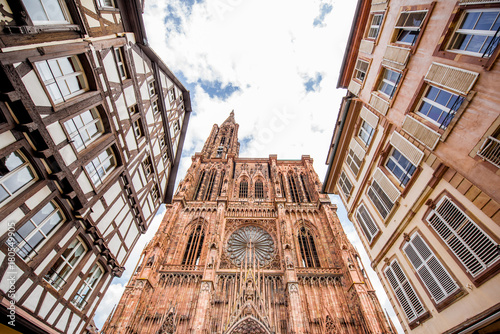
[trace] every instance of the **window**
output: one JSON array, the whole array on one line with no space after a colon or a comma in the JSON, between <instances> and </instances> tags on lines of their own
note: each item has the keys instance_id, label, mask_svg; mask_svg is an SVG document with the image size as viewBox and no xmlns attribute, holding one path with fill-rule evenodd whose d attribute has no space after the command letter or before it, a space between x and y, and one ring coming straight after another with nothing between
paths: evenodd
<instances>
[{"instance_id":1,"label":"window","mask_svg":"<svg viewBox=\"0 0 500 334\"><path fill-rule=\"evenodd\" d=\"M142 123L141 119L139 117L137 120L133 121L132 125L134 133L137 139L143 136Z\"/></svg>"},{"instance_id":2,"label":"window","mask_svg":"<svg viewBox=\"0 0 500 334\"><path fill-rule=\"evenodd\" d=\"M128 78L128 74L125 63L126 65L124 54L124 50L123 46L118 48L114 48L116 63L118 71L119 74L121 79L124 80Z\"/></svg>"},{"instance_id":3,"label":"window","mask_svg":"<svg viewBox=\"0 0 500 334\"><path fill-rule=\"evenodd\" d=\"M177 133L180 129L180 125L179 120L175 120L173 123L174 134L175 133Z\"/></svg>"},{"instance_id":4,"label":"window","mask_svg":"<svg viewBox=\"0 0 500 334\"><path fill-rule=\"evenodd\" d=\"M221 196L222 191L224 182L225 172L226 171L222 170L220 178L219 185L218 189L217 196Z\"/></svg>"},{"instance_id":5,"label":"window","mask_svg":"<svg viewBox=\"0 0 500 334\"><path fill-rule=\"evenodd\" d=\"M385 270L385 274L408 320L412 322L425 313L424 306L415 292L413 286L411 285L397 260L393 260Z\"/></svg>"},{"instance_id":6,"label":"window","mask_svg":"<svg viewBox=\"0 0 500 334\"><path fill-rule=\"evenodd\" d=\"M342 171L338 181L339 185L343 192L347 200L350 196L351 192L353 186L351 182L348 178L344 171Z\"/></svg>"},{"instance_id":7,"label":"window","mask_svg":"<svg viewBox=\"0 0 500 334\"><path fill-rule=\"evenodd\" d=\"M201 225L197 225L192 232L189 237L184 255L182 261L182 265L198 265L200 260L204 238L204 233L203 229Z\"/></svg>"},{"instance_id":8,"label":"window","mask_svg":"<svg viewBox=\"0 0 500 334\"><path fill-rule=\"evenodd\" d=\"M248 182L246 181L242 181L239 186L239 198L247 198L248 196Z\"/></svg>"},{"instance_id":9,"label":"window","mask_svg":"<svg viewBox=\"0 0 500 334\"><path fill-rule=\"evenodd\" d=\"M64 57L36 62L35 65L51 98L54 103L60 103L68 100L68 99L83 93L88 90L88 87L84 73L80 63L76 56L70 56L68 57Z\"/></svg>"},{"instance_id":10,"label":"window","mask_svg":"<svg viewBox=\"0 0 500 334\"><path fill-rule=\"evenodd\" d=\"M205 171L203 171L200 176L193 198L193 200L197 200L198 197L202 186L205 175Z\"/></svg>"},{"instance_id":11,"label":"window","mask_svg":"<svg viewBox=\"0 0 500 334\"><path fill-rule=\"evenodd\" d=\"M216 158L221 158L223 153L223 149L225 149L221 146L219 146L216 153Z\"/></svg>"},{"instance_id":12,"label":"window","mask_svg":"<svg viewBox=\"0 0 500 334\"><path fill-rule=\"evenodd\" d=\"M368 31L367 38L371 39L375 39L378 37L383 19L383 14L374 14L371 21L369 30Z\"/></svg>"},{"instance_id":13,"label":"window","mask_svg":"<svg viewBox=\"0 0 500 334\"><path fill-rule=\"evenodd\" d=\"M166 145L165 137L163 136L162 135L159 139L159 144L161 149L164 149Z\"/></svg>"},{"instance_id":14,"label":"window","mask_svg":"<svg viewBox=\"0 0 500 334\"><path fill-rule=\"evenodd\" d=\"M138 113L138 109L136 104L133 105L129 107L128 106L129 113L130 115L134 115L134 114Z\"/></svg>"},{"instance_id":15,"label":"window","mask_svg":"<svg viewBox=\"0 0 500 334\"><path fill-rule=\"evenodd\" d=\"M449 125L459 107L463 103L464 98L444 90L431 85L428 85L424 94L418 107L417 113L427 119L444 129Z\"/></svg>"},{"instance_id":16,"label":"window","mask_svg":"<svg viewBox=\"0 0 500 334\"><path fill-rule=\"evenodd\" d=\"M116 166L116 159L112 149L108 148L100 154L89 163L85 167L94 186L97 186L103 183L104 180Z\"/></svg>"},{"instance_id":17,"label":"window","mask_svg":"<svg viewBox=\"0 0 500 334\"><path fill-rule=\"evenodd\" d=\"M36 248L46 241L52 232L64 221L64 217L59 208L51 201L44 206L41 210L34 215L16 231L14 237L17 250L16 251L19 256L24 260L28 259L34 253L36 253Z\"/></svg>"},{"instance_id":18,"label":"window","mask_svg":"<svg viewBox=\"0 0 500 334\"><path fill-rule=\"evenodd\" d=\"M403 12L401 13L395 26L395 42L410 45L414 45L417 39L420 32L420 29L428 11L411 11L409 12Z\"/></svg>"},{"instance_id":19,"label":"window","mask_svg":"<svg viewBox=\"0 0 500 334\"><path fill-rule=\"evenodd\" d=\"M441 238L447 245L472 276L476 277L500 259L499 245L487 234L449 198L444 196L438 203L428 216L427 221Z\"/></svg>"},{"instance_id":20,"label":"window","mask_svg":"<svg viewBox=\"0 0 500 334\"><path fill-rule=\"evenodd\" d=\"M464 12L458 27L453 36L449 45L450 50L480 57L487 58L491 56L500 42L499 30L500 26L500 9L486 9L468 10Z\"/></svg>"},{"instance_id":21,"label":"window","mask_svg":"<svg viewBox=\"0 0 500 334\"><path fill-rule=\"evenodd\" d=\"M69 276L71 272L78 264L87 250L86 246L83 243L79 238L75 238L68 247L57 260L49 271L45 276L44 279L48 282L55 288L59 290L66 282L67 277Z\"/></svg>"},{"instance_id":22,"label":"window","mask_svg":"<svg viewBox=\"0 0 500 334\"><path fill-rule=\"evenodd\" d=\"M99 6L102 7L109 7L113 8L115 7L114 0L98 0Z\"/></svg>"},{"instance_id":23,"label":"window","mask_svg":"<svg viewBox=\"0 0 500 334\"><path fill-rule=\"evenodd\" d=\"M264 197L263 183L261 181L257 181L255 184L255 198L263 199Z\"/></svg>"},{"instance_id":24,"label":"window","mask_svg":"<svg viewBox=\"0 0 500 334\"><path fill-rule=\"evenodd\" d=\"M357 209L356 218L363 232L370 244L373 239L378 233L379 229L374 220L364 205L365 204L361 204Z\"/></svg>"},{"instance_id":25,"label":"window","mask_svg":"<svg viewBox=\"0 0 500 334\"><path fill-rule=\"evenodd\" d=\"M96 108L93 108L84 112L63 123L71 141L78 152L84 149L104 132L103 125L98 112Z\"/></svg>"},{"instance_id":26,"label":"window","mask_svg":"<svg viewBox=\"0 0 500 334\"><path fill-rule=\"evenodd\" d=\"M151 158L150 156L147 156L145 160L142 163L142 164L146 177L148 177L154 173L152 172L154 172L152 163Z\"/></svg>"},{"instance_id":27,"label":"window","mask_svg":"<svg viewBox=\"0 0 500 334\"><path fill-rule=\"evenodd\" d=\"M427 289L435 303L438 303L442 301L459 289L459 287L448 272L422 238L418 233L415 233L406 244L403 249L407 257Z\"/></svg>"},{"instance_id":28,"label":"window","mask_svg":"<svg viewBox=\"0 0 500 334\"><path fill-rule=\"evenodd\" d=\"M349 167L355 176L357 176L359 172L359 171L362 161L354 152L352 149L349 149L349 151L346 159L346 163Z\"/></svg>"},{"instance_id":29,"label":"window","mask_svg":"<svg viewBox=\"0 0 500 334\"><path fill-rule=\"evenodd\" d=\"M408 183L416 169L416 167L403 155L396 148L392 148L392 151L386 162L386 167L400 182L400 186L405 187Z\"/></svg>"},{"instance_id":30,"label":"window","mask_svg":"<svg viewBox=\"0 0 500 334\"><path fill-rule=\"evenodd\" d=\"M366 61L359 59L358 59L356 64L354 74L354 78L360 81L361 82L363 82L367 72L369 65L370 64Z\"/></svg>"},{"instance_id":31,"label":"window","mask_svg":"<svg viewBox=\"0 0 500 334\"><path fill-rule=\"evenodd\" d=\"M392 70L385 68L384 67L382 74L382 78L378 86L378 91L380 92L389 98L392 98L396 90L396 89L401 77L401 74Z\"/></svg>"},{"instance_id":32,"label":"window","mask_svg":"<svg viewBox=\"0 0 500 334\"><path fill-rule=\"evenodd\" d=\"M374 130L374 128L367 122L363 120L361 125L360 130L358 135L362 140L365 144L367 146L369 146L373 136Z\"/></svg>"},{"instance_id":33,"label":"window","mask_svg":"<svg viewBox=\"0 0 500 334\"><path fill-rule=\"evenodd\" d=\"M150 97L152 97L156 95L155 82L154 80L153 80L148 83L148 89Z\"/></svg>"},{"instance_id":34,"label":"window","mask_svg":"<svg viewBox=\"0 0 500 334\"><path fill-rule=\"evenodd\" d=\"M213 192L213 188L215 181L216 176L217 174L216 170L212 170L210 174L208 185L204 200L208 200L208 202L211 198L212 192Z\"/></svg>"},{"instance_id":35,"label":"window","mask_svg":"<svg viewBox=\"0 0 500 334\"><path fill-rule=\"evenodd\" d=\"M288 178L290 190L290 193L292 201L293 202L297 203L301 201L300 200L297 187L296 182L294 175L290 174L289 174Z\"/></svg>"},{"instance_id":36,"label":"window","mask_svg":"<svg viewBox=\"0 0 500 334\"><path fill-rule=\"evenodd\" d=\"M82 309L87 305L88 301L96 286L99 281L103 275L104 271L100 265L96 264L92 268L88 276L85 280L75 296L74 295L72 302L77 308Z\"/></svg>"},{"instance_id":37,"label":"window","mask_svg":"<svg viewBox=\"0 0 500 334\"><path fill-rule=\"evenodd\" d=\"M318 256L313 236L309 230L302 226L299 231L298 236L298 240L300 249L300 253L303 267L320 267L319 257Z\"/></svg>"},{"instance_id":38,"label":"window","mask_svg":"<svg viewBox=\"0 0 500 334\"><path fill-rule=\"evenodd\" d=\"M152 106L153 113L156 114L159 112L158 101L156 100L151 102Z\"/></svg>"},{"instance_id":39,"label":"window","mask_svg":"<svg viewBox=\"0 0 500 334\"><path fill-rule=\"evenodd\" d=\"M306 197L307 202L311 202L311 198L309 194L308 188L306 180L307 180L307 177L303 174L300 175L300 176L302 184L304 191L304 193Z\"/></svg>"},{"instance_id":40,"label":"window","mask_svg":"<svg viewBox=\"0 0 500 334\"><path fill-rule=\"evenodd\" d=\"M176 97L175 96L175 92L174 88L173 88L169 90L168 93L169 102L171 102L171 103L175 101Z\"/></svg>"},{"instance_id":41,"label":"window","mask_svg":"<svg viewBox=\"0 0 500 334\"><path fill-rule=\"evenodd\" d=\"M152 197L155 202L157 202L159 200L160 196L158 186L157 184L153 184L151 191Z\"/></svg>"},{"instance_id":42,"label":"window","mask_svg":"<svg viewBox=\"0 0 500 334\"><path fill-rule=\"evenodd\" d=\"M66 24L70 22L69 15L63 1L49 0L23 0L24 5L34 25L47 24Z\"/></svg>"},{"instance_id":43,"label":"window","mask_svg":"<svg viewBox=\"0 0 500 334\"><path fill-rule=\"evenodd\" d=\"M15 151L0 159L0 203L2 203L13 196L25 189L26 186L36 180L36 174L32 167L28 162L28 161L20 151Z\"/></svg>"},{"instance_id":44,"label":"window","mask_svg":"<svg viewBox=\"0 0 500 334\"><path fill-rule=\"evenodd\" d=\"M286 198L285 186L285 182L283 178L283 175L281 174L279 174L280 178L280 185L282 196L282 197Z\"/></svg>"},{"instance_id":45,"label":"window","mask_svg":"<svg viewBox=\"0 0 500 334\"><path fill-rule=\"evenodd\" d=\"M374 180L370 186L367 193L372 202L377 210L383 218L387 218L388 215L394 206L394 204L380 186L377 181Z\"/></svg>"}]
</instances>

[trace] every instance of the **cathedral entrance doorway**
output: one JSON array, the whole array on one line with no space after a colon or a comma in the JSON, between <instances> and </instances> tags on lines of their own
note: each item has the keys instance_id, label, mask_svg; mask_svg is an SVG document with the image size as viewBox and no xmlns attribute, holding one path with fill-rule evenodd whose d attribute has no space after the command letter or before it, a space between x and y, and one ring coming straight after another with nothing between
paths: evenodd
<instances>
[{"instance_id":1,"label":"cathedral entrance doorway","mask_svg":"<svg viewBox=\"0 0 500 334\"><path fill-rule=\"evenodd\" d=\"M271 334L267 328L256 318L252 316L248 316L241 319L232 326L225 334Z\"/></svg>"}]
</instances>

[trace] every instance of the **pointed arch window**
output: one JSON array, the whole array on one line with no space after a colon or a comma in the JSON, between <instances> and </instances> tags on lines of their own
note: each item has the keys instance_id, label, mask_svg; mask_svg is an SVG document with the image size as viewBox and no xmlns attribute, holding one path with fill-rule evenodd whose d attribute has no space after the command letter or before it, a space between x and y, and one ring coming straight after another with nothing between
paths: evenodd
<instances>
[{"instance_id":1,"label":"pointed arch window","mask_svg":"<svg viewBox=\"0 0 500 334\"><path fill-rule=\"evenodd\" d=\"M264 197L263 182L261 181L257 181L255 184L255 198L263 199Z\"/></svg>"},{"instance_id":2,"label":"pointed arch window","mask_svg":"<svg viewBox=\"0 0 500 334\"><path fill-rule=\"evenodd\" d=\"M197 225L192 232L189 237L182 261L182 265L198 265L200 261L201 254L204 238L204 233L202 225Z\"/></svg>"},{"instance_id":3,"label":"pointed arch window","mask_svg":"<svg viewBox=\"0 0 500 334\"><path fill-rule=\"evenodd\" d=\"M304 191L307 202L311 202L311 200L309 192L307 186L307 181L306 183L307 177L306 178L304 174L301 174L300 177Z\"/></svg>"},{"instance_id":4,"label":"pointed arch window","mask_svg":"<svg viewBox=\"0 0 500 334\"><path fill-rule=\"evenodd\" d=\"M205 174L205 172L204 170L200 176L195 192L193 198L193 200L197 200L204 178Z\"/></svg>"},{"instance_id":5,"label":"pointed arch window","mask_svg":"<svg viewBox=\"0 0 500 334\"><path fill-rule=\"evenodd\" d=\"M283 179L283 175L281 173L279 174L280 178L280 183L282 195L282 197L286 197L285 188L285 184Z\"/></svg>"},{"instance_id":6,"label":"pointed arch window","mask_svg":"<svg viewBox=\"0 0 500 334\"><path fill-rule=\"evenodd\" d=\"M219 185L218 192L217 196L220 196L221 194L224 181L225 172L224 169L221 173Z\"/></svg>"},{"instance_id":7,"label":"pointed arch window","mask_svg":"<svg viewBox=\"0 0 500 334\"><path fill-rule=\"evenodd\" d=\"M297 203L300 202L296 181L293 175L289 175L288 181L289 181L290 190L292 201Z\"/></svg>"},{"instance_id":8,"label":"pointed arch window","mask_svg":"<svg viewBox=\"0 0 500 334\"><path fill-rule=\"evenodd\" d=\"M309 230L304 227L299 229L298 238L300 250L302 263L303 267L320 267L319 257L318 256L313 236Z\"/></svg>"},{"instance_id":9,"label":"pointed arch window","mask_svg":"<svg viewBox=\"0 0 500 334\"><path fill-rule=\"evenodd\" d=\"M239 197L242 198L247 198L248 196L248 182L246 181L241 181L239 187Z\"/></svg>"},{"instance_id":10,"label":"pointed arch window","mask_svg":"<svg viewBox=\"0 0 500 334\"><path fill-rule=\"evenodd\" d=\"M212 194L214 182L215 182L216 174L216 170L212 170L210 174L210 176L207 191L205 195L205 200L210 200Z\"/></svg>"}]
</instances>

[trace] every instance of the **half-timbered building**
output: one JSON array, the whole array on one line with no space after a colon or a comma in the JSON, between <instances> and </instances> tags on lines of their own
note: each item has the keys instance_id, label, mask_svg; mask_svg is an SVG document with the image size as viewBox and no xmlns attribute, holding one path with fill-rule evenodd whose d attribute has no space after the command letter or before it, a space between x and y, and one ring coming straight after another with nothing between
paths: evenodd
<instances>
[{"instance_id":1,"label":"half-timbered building","mask_svg":"<svg viewBox=\"0 0 500 334\"><path fill-rule=\"evenodd\" d=\"M0 5L0 201L0 291L2 323L15 305L15 328L26 333L79 333L85 331L112 278L121 275L125 263L141 234L146 231L160 204L171 201L175 179L191 108L189 93L163 62L148 45L141 13L142 3L138 1L98 0L49 1L1 0Z\"/></svg>"}]
</instances>

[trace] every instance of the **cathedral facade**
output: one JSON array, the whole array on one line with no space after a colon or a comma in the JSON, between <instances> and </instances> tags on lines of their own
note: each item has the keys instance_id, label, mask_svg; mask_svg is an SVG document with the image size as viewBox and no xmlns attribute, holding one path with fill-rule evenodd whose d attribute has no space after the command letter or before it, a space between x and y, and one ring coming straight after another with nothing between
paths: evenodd
<instances>
[{"instance_id":1,"label":"cathedral facade","mask_svg":"<svg viewBox=\"0 0 500 334\"><path fill-rule=\"evenodd\" d=\"M232 113L221 126L214 125L201 153L196 153L192 158L192 164L173 199L155 236L146 247L120 301L104 326L102 333L255 333L393 333L392 327L386 319L356 251L347 238L336 215L336 208L326 195L320 193L322 185L312 165L312 158L303 155L301 160L278 160L276 154L265 158L239 158L238 126Z\"/></svg>"}]
</instances>

